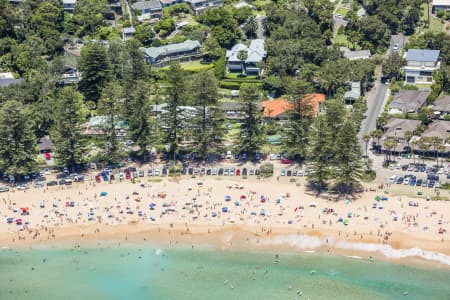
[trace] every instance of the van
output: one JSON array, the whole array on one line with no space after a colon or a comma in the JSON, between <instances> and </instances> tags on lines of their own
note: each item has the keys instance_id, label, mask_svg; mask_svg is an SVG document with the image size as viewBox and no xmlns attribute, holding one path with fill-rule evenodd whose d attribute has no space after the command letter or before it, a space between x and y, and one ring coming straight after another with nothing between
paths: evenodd
<instances>
[{"instance_id":1,"label":"van","mask_svg":"<svg viewBox=\"0 0 450 300\"><path fill-rule=\"evenodd\" d=\"M391 183L395 183L397 178L397 176L396 175L392 175L391 178L390 176L388 182Z\"/></svg>"},{"instance_id":2,"label":"van","mask_svg":"<svg viewBox=\"0 0 450 300\"><path fill-rule=\"evenodd\" d=\"M231 151L227 151L226 158L227 159L231 159L232 158L232 154Z\"/></svg>"}]
</instances>

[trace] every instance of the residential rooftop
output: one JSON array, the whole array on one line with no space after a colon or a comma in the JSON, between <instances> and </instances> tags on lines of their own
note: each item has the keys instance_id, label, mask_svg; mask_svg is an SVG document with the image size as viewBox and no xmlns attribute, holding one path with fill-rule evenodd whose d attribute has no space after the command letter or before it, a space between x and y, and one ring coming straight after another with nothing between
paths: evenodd
<instances>
[{"instance_id":1,"label":"residential rooftop","mask_svg":"<svg viewBox=\"0 0 450 300\"><path fill-rule=\"evenodd\" d=\"M443 96L438 97L433 104L432 109L435 111L446 112L450 112L450 96L446 95L441 95Z\"/></svg>"},{"instance_id":2,"label":"residential rooftop","mask_svg":"<svg viewBox=\"0 0 450 300\"><path fill-rule=\"evenodd\" d=\"M432 62L437 62L439 57L440 51L438 50L418 49L409 49L407 52L406 56L406 60L409 61Z\"/></svg>"},{"instance_id":3,"label":"residential rooftop","mask_svg":"<svg viewBox=\"0 0 450 300\"><path fill-rule=\"evenodd\" d=\"M421 136L424 137L439 137L443 139L444 140L448 138L450 134L450 122L448 121L438 120L434 120L423 133Z\"/></svg>"},{"instance_id":4,"label":"residential rooftop","mask_svg":"<svg viewBox=\"0 0 450 300\"><path fill-rule=\"evenodd\" d=\"M418 127L421 123L421 121L417 120L406 119L394 118L390 118L385 126L384 125L385 130L384 137L395 138L405 138L405 132L408 131L414 132Z\"/></svg>"},{"instance_id":5,"label":"residential rooftop","mask_svg":"<svg viewBox=\"0 0 450 300\"><path fill-rule=\"evenodd\" d=\"M413 112L415 111L424 105L431 92L426 91L410 90L402 90L394 95L391 103L389 108L395 109L399 109L406 112Z\"/></svg>"},{"instance_id":6,"label":"residential rooftop","mask_svg":"<svg viewBox=\"0 0 450 300\"><path fill-rule=\"evenodd\" d=\"M143 48L145 55L154 59L157 59L161 54L168 55L173 54L181 52L186 52L191 51L201 46L199 42L195 40L187 40L183 42L175 44L171 44L163 46L157 47Z\"/></svg>"}]
</instances>

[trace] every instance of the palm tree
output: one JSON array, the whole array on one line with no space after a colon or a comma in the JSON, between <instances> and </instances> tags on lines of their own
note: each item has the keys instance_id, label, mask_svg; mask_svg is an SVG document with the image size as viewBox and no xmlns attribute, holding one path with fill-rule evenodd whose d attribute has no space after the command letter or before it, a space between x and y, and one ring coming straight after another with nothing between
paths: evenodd
<instances>
[{"instance_id":1,"label":"palm tree","mask_svg":"<svg viewBox=\"0 0 450 300\"><path fill-rule=\"evenodd\" d=\"M425 137L422 137L419 141L419 146L422 151L422 155L423 163L424 163L426 153L430 148L429 138Z\"/></svg>"},{"instance_id":2,"label":"palm tree","mask_svg":"<svg viewBox=\"0 0 450 300\"><path fill-rule=\"evenodd\" d=\"M363 140L365 143L365 156L368 157L368 142L370 141L371 137L369 134L365 134L362 139L363 139Z\"/></svg>"},{"instance_id":3,"label":"palm tree","mask_svg":"<svg viewBox=\"0 0 450 300\"><path fill-rule=\"evenodd\" d=\"M376 138L377 140L377 144L379 147L380 141L380 139L383 135L383 131L379 129L372 131L371 134L372 138Z\"/></svg>"},{"instance_id":4,"label":"palm tree","mask_svg":"<svg viewBox=\"0 0 450 300\"><path fill-rule=\"evenodd\" d=\"M247 34L249 34L250 38L255 37L258 29L258 24L256 21L256 20L255 16L250 16L247 20L247 21L244 27Z\"/></svg>"},{"instance_id":5,"label":"palm tree","mask_svg":"<svg viewBox=\"0 0 450 300\"><path fill-rule=\"evenodd\" d=\"M244 76L246 72L245 71L245 60L247 59L248 55L248 54L246 50L242 50L238 52L237 57L241 62L242 69L242 73Z\"/></svg>"},{"instance_id":6,"label":"palm tree","mask_svg":"<svg viewBox=\"0 0 450 300\"><path fill-rule=\"evenodd\" d=\"M394 147L394 141L389 139L386 139L383 144L383 146L385 154L385 162L388 164L390 162L391 152Z\"/></svg>"},{"instance_id":7,"label":"palm tree","mask_svg":"<svg viewBox=\"0 0 450 300\"><path fill-rule=\"evenodd\" d=\"M414 152L415 146L419 145L417 144L419 143L415 140L411 142L411 154L413 158L413 162L415 165L415 156Z\"/></svg>"},{"instance_id":8,"label":"palm tree","mask_svg":"<svg viewBox=\"0 0 450 300\"><path fill-rule=\"evenodd\" d=\"M442 144L442 138L436 136L432 136L434 137L431 137L431 143L433 147L433 149L435 153L436 160L437 166L438 164L438 149L440 149L440 146L444 146Z\"/></svg>"}]
</instances>

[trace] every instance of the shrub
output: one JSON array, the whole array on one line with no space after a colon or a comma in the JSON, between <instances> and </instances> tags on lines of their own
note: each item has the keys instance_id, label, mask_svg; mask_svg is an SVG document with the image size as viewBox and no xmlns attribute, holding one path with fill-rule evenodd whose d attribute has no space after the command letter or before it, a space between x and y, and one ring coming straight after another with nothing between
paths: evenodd
<instances>
[{"instance_id":1,"label":"shrub","mask_svg":"<svg viewBox=\"0 0 450 300\"><path fill-rule=\"evenodd\" d=\"M260 174L261 174L265 177L269 177L273 175L274 169L274 165L271 163L265 163L261 165L260 170Z\"/></svg>"}]
</instances>

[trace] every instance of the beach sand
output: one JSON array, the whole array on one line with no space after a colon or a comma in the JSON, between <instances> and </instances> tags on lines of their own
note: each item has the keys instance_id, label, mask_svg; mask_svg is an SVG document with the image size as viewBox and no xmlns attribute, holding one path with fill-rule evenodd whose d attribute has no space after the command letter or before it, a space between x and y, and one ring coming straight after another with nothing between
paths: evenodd
<instances>
[{"instance_id":1,"label":"beach sand","mask_svg":"<svg viewBox=\"0 0 450 300\"><path fill-rule=\"evenodd\" d=\"M144 180L133 183L129 181L112 183L104 182L97 184L91 182L75 183L71 186L48 187L3 193L0 197L0 247L17 248L66 245L70 246L129 243L150 240L164 247L182 244L194 247L201 245L225 250L241 248L268 251L327 251L349 256L362 257L373 256L377 258L395 261L406 258L411 261L423 258L450 267L450 240L447 232L439 233L440 229L449 230L450 203L442 201L429 201L396 196L384 201L374 201L375 197L384 195L383 190L359 194L357 198L336 201L316 197L305 190L303 177L299 184L280 181L276 178L243 180L229 177L207 177L191 179L186 177L181 179L165 178L159 182ZM28 208L28 215L21 215L21 208ZM19 226L15 224L16 219L22 219L23 225ZM7 218L13 218L15 223L7 224ZM338 220L348 220L348 226ZM106 192L107 196L100 196L101 192ZM221 212L225 206L228 212ZM378 208L372 208L375 202ZM150 209L151 202L155 206Z\"/></svg>"}]
</instances>

